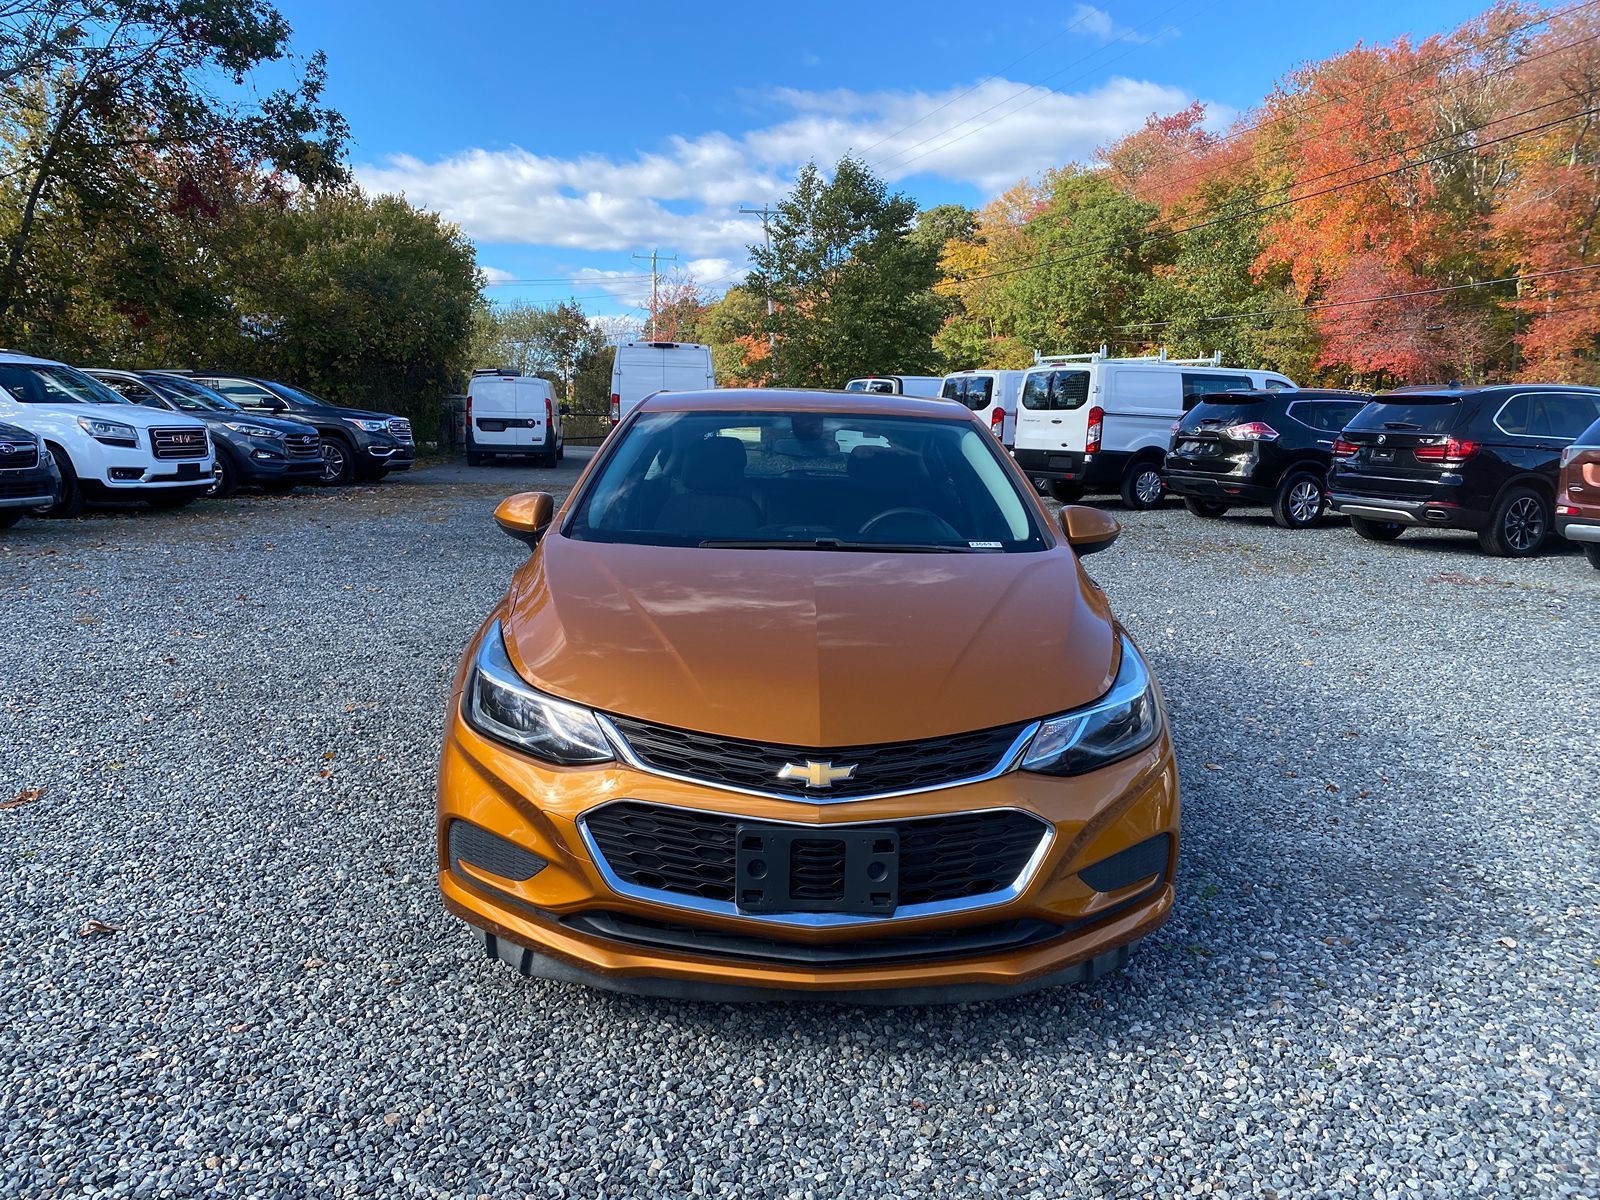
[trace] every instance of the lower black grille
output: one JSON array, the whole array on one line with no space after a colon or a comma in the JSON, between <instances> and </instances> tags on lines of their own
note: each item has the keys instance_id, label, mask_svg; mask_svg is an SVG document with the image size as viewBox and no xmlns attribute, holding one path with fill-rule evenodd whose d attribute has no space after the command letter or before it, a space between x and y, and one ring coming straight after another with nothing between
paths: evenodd
<instances>
[{"instance_id":1,"label":"lower black grille","mask_svg":"<svg viewBox=\"0 0 1600 1200\"><path fill-rule=\"evenodd\" d=\"M452 819L448 829L448 847L452 866L464 862L506 879L523 880L530 878L548 865L545 859L474 824L458 819Z\"/></svg>"},{"instance_id":2,"label":"lower black grille","mask_svg":"<svg viewBox=\"0 0 1600 1200\"><path fill-rule=\"evenodd\" d=\"M50 487L42 478L31 481L9 481L0 475L0 498L9 499L22 499L40 497L48 495Z\"/></svg>"},{"instance_id":3,"label":"lower black grille","mask_svg":"<svg viewBox=\"0 0 1600 1200\"><path fill-rule=\"evenodd\" d=\"M208 437L204 428L172 427L157 427L150 430L153 455L158 459L204 458L208 450Z\"/></svg>"},{"instance_id":4,"label":"lower black grille","mask_svg":"<svg viewBox=\"0 0 1600 1200\"><path fill-rule=\"evenodd\" d=\"M10 442L0 441L0 470L33 468L37 466L39 457L37 443L27 442Z\"/></svg>"},{"instance_id":5,"label":"lower black grille","mask_svg":"<svg viewBox=\"0 0 1600 1200\"><path fill-rule=\"evenodd\" d=\"M810 966L858 966L899 961L964 957L1015 950L1063 936L1085 922L1059 925L1037 920L1021 920L971 928L817 944L806 944L653 921L626 914L599 911L579 914L562 919L564 925L579 932L611 940L698 955L803 964Z\"/></svg>"},{"instance_id":6,"label":"lower black grille","mask_svg":"<svg viewBox=\"0 0 1600 1200\"><path fill-rule=\"evenodd\" d=\"M713 784L775 794L834 799L940 787L985 775L1003 765L1003 760L1027 726L1021 724L909 742L821 749L759 743L663 726L614 715L610 719L641 762L654 769ZM830 766L836 772L854 768L847 778L832 777L827 787L812 787L806 773L811 766Z\"/></svg>"},{"instance_id":7,"label":"lower black grille","mask_svg":"<svg viewBox=\"0 0 1600 1200\"><path fill-rule=\"evenodd\" d=\"M1016 882L1049 828L1043 821L1015 810L995 810L905 821L832 825L817 828L816 838L796 839L791 850L791 895L823 903L844 893L844 854L840 842L827 836L831 832L891 829L898 833L899 906L967 898L1002 891ZM735 829L767 826L725 815L625 800L602 807L583 818L586 828L607 865L622 881L637 887L729 903L735 900Z\"/></svg>"}]
</instances>

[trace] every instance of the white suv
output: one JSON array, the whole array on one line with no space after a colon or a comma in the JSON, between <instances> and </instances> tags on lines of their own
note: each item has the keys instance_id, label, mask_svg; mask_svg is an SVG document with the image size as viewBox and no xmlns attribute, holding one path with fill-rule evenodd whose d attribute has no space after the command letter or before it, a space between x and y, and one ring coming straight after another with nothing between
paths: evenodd
<instances>
[{"instance_id":1,"label":"white suv","mask_svg":"<svg viewBox=\"0 0 1600 1200\"><path fill-rule=\"evenodd\" d=\"M42 437L61 475L59 497L49 511L53 515L75 515L89 499L143 500L153 507L176 508L204 495L212 485L216 459L206 426L193 418L131 404L96 380L63 363L0 352L0 420Z\"/></svg>"}]
</instances>

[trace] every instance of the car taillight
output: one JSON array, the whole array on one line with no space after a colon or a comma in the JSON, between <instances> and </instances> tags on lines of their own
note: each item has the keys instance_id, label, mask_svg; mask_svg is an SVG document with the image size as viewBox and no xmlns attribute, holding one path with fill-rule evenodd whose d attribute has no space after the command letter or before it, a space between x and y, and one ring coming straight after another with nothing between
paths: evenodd
<instances>
[{"instance_id":1,"label":"car taillight","mask_svg":"<svg viewBox=\"0 0 1600 1200\"><path fill-rule=\"evenodd\" d=\"M1003 409L996 409L992 415L991 420L991 432L998 438L1002 438L1005 418L1006 415Z\"/></svg>"},{"instance_id":2,"label":"car taillight","mask_svg":"<svg viewBox=\"0 0 1600 1200\"><path fill-rule=\"evenodd\" d=\"M1170 427L1170 431L1172 434L1176 434L1180 431L1181 425L1181 420L1175 420Z\"/></svg>"},{"instance_id":3,"label":"car taillight","mask_svg":"<svg viewBox=\"0 0 1600 1200\"><path fill-rule=\"evenodd\" d=\"M1450 437L1439 443L1416 446L1413 450L1416 460L1424 462L1436 462L1451 465L1463 462L1477 453L1480 444Z\"/></svg>"},{"instance_id":4,"label":"car taillight","mask_svg":"<svg viewBox=\"0 0 1600 1200\"><path fill-rule=\"evenodd\" d=\"M1344 459L1352 457L1358 452L1360 446L1341 437L1336 437L1333 443L1331 452L1334 458Z\"/></svg>"},{"instance_id":5,"label":"car taillight","mask_svg":"<svg viewBox=\"0 0 1600 1200\"><path fill-rule=\"evenodd\" d=\"M1102 441L1104 414L1102 407L1096 406L1089 411L1086 440L1086 454L1093 454L1099 452Z\"/></svg>"},{"instance_id":6,"label":"car taillight","mask_svg":"<svg viewBox=\"0 0 1600 1200\"><path fill-rule=\"evenodd\" d=\"M1562 450L1559 461L1559 466L1563 468L1567 466L1574 461L1580 452L1585 449L1592 449L1593 447L1570 446Z\"/></svg>"},{"instance_id":7,"label":"car taillight","mask_svg":"<svg viewBox=\"0 0 1600 1200\"><path fill-rule=\"evenodd\" d=\"M546 424L549 425L553 423L553 403L551 398L547 396L545 401L546 417Z\"/></svg>"},{"instance_id":8,"label":"car taillight","mask_svg":"<svg viewBox=\"0 0 1600 1200\"><path fill-rule=\"evenodd\" d=\"M1273 441L1278 439L1279 433L1269 425L1259 420L1229 426L1224 431L1225 436L1238 441Z\"/></svg>"},{"instance_id":9,"label":"car taillight","mask_svg":"<svg viewBox=\"0 0 1600 1200\"><path fill-rule=\"evenodd\" d=\"M614 426L620 422L620 395L613 393L610 398L609 415L610 423Z\"/></svg>"}]
</instances>

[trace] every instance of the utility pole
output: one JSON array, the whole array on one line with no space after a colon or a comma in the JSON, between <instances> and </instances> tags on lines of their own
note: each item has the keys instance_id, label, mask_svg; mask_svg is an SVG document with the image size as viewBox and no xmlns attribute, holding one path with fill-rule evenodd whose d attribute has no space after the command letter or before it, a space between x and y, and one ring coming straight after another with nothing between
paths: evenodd
<instances>
[{"instance_id":1,"label":"utility pole","mask_svg":"<svg viewBox=\"0 0 1600 1200\"><path fill-rule=\"evenodd\" d=\"M741 206L737 211L743 215L754 215L762 217L764 245L770 256L770 220L772 213L770 205L764 205L760 208ZM769 329L769 356L775 378L776 369L776 332ZM770 294L766 297L766 309L770 324L774 311L774 302Z\"/></svg>"},{"instance_id":2,"label":"utility pole","mask_svg":"<svg viewBox=\"0 0 1600 1200\"><path fill-rule=\"evenodd\" d=\"M651 296L650 319L651 341L657 340L658 282L657 272L658 250L653 248L648 256L651 270ZM646 256L636 252L632 257L637 260L644 260ZM664 261L677 262L677 255L667 257Z\"/></svg>"}]
</instances>

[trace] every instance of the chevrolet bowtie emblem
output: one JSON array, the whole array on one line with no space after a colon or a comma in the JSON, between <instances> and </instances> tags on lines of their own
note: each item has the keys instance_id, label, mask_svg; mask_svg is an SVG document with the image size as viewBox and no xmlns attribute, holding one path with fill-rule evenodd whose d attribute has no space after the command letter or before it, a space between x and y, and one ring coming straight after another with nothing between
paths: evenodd
<instances>
[{"instance_id":1,"label":"chevrolet bowtie emblem","mask_svg":"<svg viewBox=\"0 0 1600 1200\"><path fill-rule=\"evenodd\" d=\"M831 762L808 761L803 764L786 763L777 773L777 778L784 781L804 781L806 789L825 789L852 778L857 768L855 764L837 767Z\"/></svg>"}]
</instances>

